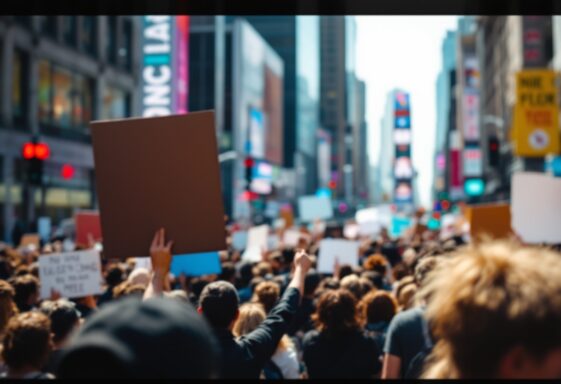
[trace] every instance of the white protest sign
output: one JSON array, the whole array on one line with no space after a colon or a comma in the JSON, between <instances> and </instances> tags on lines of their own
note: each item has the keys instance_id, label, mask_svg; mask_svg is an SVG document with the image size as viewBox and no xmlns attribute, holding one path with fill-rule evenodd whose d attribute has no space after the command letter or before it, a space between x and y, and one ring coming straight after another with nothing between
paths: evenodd
<instances>
[{"instance_id":1,"label":"white protest sign","mask_svg":"<svg viewBox=\"0 0 561 384\"><path fill-rule=\"evenodd\" d=\"M268 241L269 225L262 225L250 228L248 232L248 238L247 247L242 257L243 260L253 262L259 262L262 258L261 254L263 250L268 250Z\"/></svg>"},{"instance_id":2,"label":"white protest sign","mask_svg":"<svg viewBox=\"0 0 561 384\"><path fill-rule=\"evenodd\" d=\"M320 245L318 263L318 273L333 273L335 262L336 258L341 266L347 264L354 267L358 266L359 249L360 243L357 241L353 241L338 239L322 239Z\"/></svg>"},{"instance_id":3,"label":"white protest sign","mask_svg":"<svg viewBox=\"0 0 561 384\"><path fill-rule=\"evenodd\" d=\"M151 259L150 257L135 257L134 260L135 261L135 265L134 270L141 269L141 268L149 270L149 271L152 270Z\"/></svg>"},{"instance_id":4,"label":"white protest sign","mask_svg":"<svg viewBox=\"0 0 561 384\"><path fill-rule=\"evenodd\" d=\"M315 220L329 219L329 218L333 217L333 209L329 197L321 196L310 195L308 196L301 196L299 199L299 217L302 222L311 222Z\"/></svg>"},{"instance_id":5,"label":"white protest sign","mask_svg":"<svg viewBox=\"0 0 561 384\"><path fill-rule=\"evenodd\" d=\"M511 192L511 226L524 242L531 243L561 243L561 179L552 177L542 173L521 172L513 174Z\"/></svg>"},{"instance_id":6,"label":"white protest sign","mask_svg":"<svg viewBox=\"0 0 561 384\"><path fill-rule=\"evenodd\" d=\"M51 295L51 290L57 290L63 297L70 298L75 298L102 293L102 279L100 256L98 252L94 250L81 251L71 252L43 255L39 257L39 275L41 284L41 298L48 299Z\"/></svg>"},{"instance_id":7,"label":"white protest sign","mask_svg":"<svg viewBox=\"0 0 561 384\"><path fill-rule=\"evenodd\" d=\"M289 229L284 232L283 238L283 242L284 246L289 247L296 247L298 244L299 240L302 235L299 230L295 229Z\"/></svg>"},{"instance_id":8,"label":"white protest sign","mask_svg":"<svg viewBox=\"0 0 561 384\"><path fill-rule=\"evenodd\" d=\"M345 238L350 239L356 239L359 233L359 224L350 223L345 225L343 232Z\"/></svg>"}]
</instances>

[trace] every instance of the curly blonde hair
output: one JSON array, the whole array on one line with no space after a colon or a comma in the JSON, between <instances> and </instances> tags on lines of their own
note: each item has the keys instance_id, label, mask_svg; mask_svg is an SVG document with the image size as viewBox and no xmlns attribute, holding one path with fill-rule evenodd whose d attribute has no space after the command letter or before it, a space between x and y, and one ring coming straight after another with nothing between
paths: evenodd
<instances>
[{"instance_id":1,"label":"curly blonde hair","mask_svg":"<svg viewBox=\"0 0 561 384\"><path fill-rule=\"evenodd\" d=\"M485 242L460 249L444 263L439 264L429 277L423 290L430 299L427 305L426 316L437 343L427 363L423 378L491 378L495 376L502 357L515 345L521 346L538 358L552 349L561 345L561 254L546 249L534 247L524 247L509 241Z\"/></svg>"}]
</instances>

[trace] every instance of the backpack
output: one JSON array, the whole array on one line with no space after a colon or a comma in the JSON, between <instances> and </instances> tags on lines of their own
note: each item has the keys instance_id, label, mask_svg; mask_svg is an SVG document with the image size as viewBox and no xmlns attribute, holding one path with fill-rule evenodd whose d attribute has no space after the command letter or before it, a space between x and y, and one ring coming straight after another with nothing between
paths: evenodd
<instances>
[{"instance_id":1,"label":"backpack","mask_svg":"<svg viewBox=\"0 0 561 384\"><path fill-rule=\"evenodd\" d=\"M434 344L430 336L428 324L426 320L423 315L422 321L424 341L424 345L423 349L416 354L409 364L405 373L404 379L419 379L423 371L425 361L432 351Z\"/></svg>"}]
</instances>

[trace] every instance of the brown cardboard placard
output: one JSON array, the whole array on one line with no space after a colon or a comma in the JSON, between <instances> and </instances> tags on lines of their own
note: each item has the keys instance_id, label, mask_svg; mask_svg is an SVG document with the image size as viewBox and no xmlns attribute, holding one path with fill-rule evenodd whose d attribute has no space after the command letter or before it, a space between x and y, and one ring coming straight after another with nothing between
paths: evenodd
<instances>
[{"instance_id":1,"label":"brown cardboard placard","mask_svg":"<svg viewBox=\"0 0 561 384\"><path fill-rule=\"evenodd\" d=\"M94 241L98 241L102 240L102 236L100 218L98 211L79 211L74 216L76 231L76 244L84 246L89 246L89 240L88 236L90 233Z\"/></svg>"},{"instance_id":2,"label":"brown cardboard placard","mask_svg":"<svg viewBox=\"0 0 561 384\"><path fill-rule=\"evenodd\" d=\"M512 232L511 227L510 206L509 204L501 203L499 204L489 204L466 207L466 217L470 224L470 236L475 239L483 235L487 235L493 238L507 238Z\"/></svg>"},{"instance_id":3,"label":"brown cardboard placard","mask_svg":"<svg viewBox=\"0 0 561 384\"><path fill-rule=\"evenodd\" d=\"M40 235L36 233L27 233L29 234L24 234L21 238L19 247L26 247L30 245L34 246L36 250L40 250Z\"/></svg>"},{"instance_id":4,"label":"brown cardboard placard","mask_svg":"<svg viewBox=\"0 0 561 384\"><path fill-rule=\"evenodd\" d=\"M91 126L97 186L105 256L122 258L147 256L151 242L156 230L163 227L166 231L166 240L174 240L172 254L185 254L221 250L226 248L224 229L224 213L221 192L217 145L214 124L214 111L205 111L181 115L91 122Z\"/></svg>"}]
</instances>

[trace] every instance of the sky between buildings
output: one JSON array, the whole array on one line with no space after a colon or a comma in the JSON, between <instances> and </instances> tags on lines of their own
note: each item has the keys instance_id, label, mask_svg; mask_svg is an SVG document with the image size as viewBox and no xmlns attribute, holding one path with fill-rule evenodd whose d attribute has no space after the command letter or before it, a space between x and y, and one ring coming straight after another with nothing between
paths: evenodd
<instances>
[{"instance_id":1,"label":"sky between buildings","mask_svg":"<svg viewBox=\"0 0 561 384\"><path fill-rule=\"evenodd\" d=\"M389 91L395 88L402 88L410 93L412 128L412 153L413 163L419 173L418 187L421 204L428 208L431 201L431 191L433 180L433 162L436 126L436 80L441 67L442 59L441 46L447 30L456 30L458 16L357 16L357 75L367 83L367 119L369 127L368 136L370 164L377 164L380 150L380 122L384 112L386 97Z\"/></svg>"}]
</instances>

